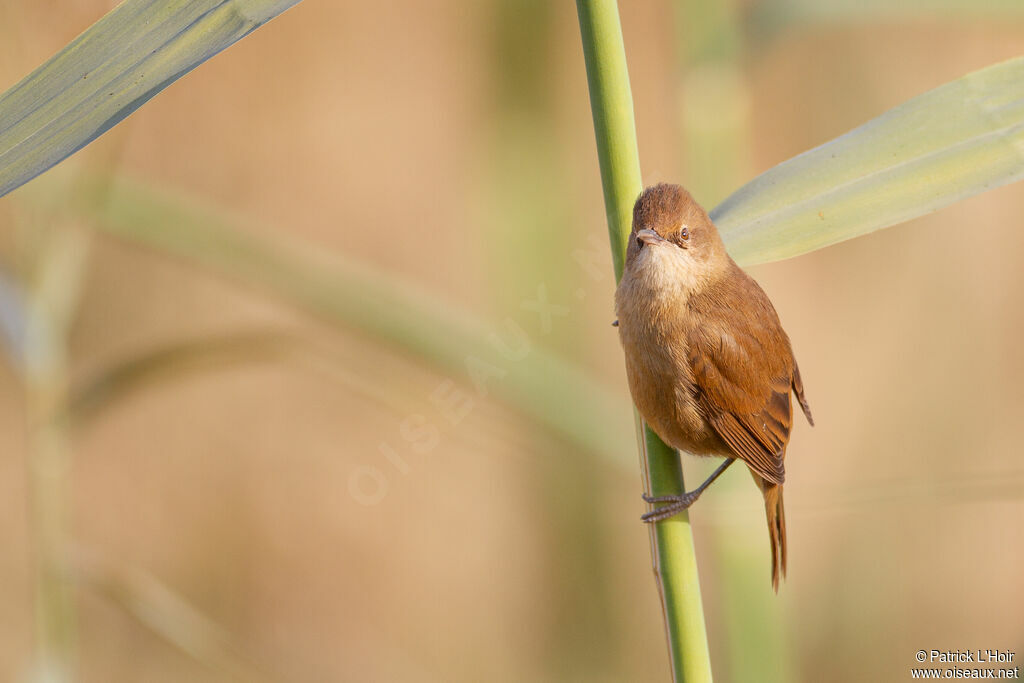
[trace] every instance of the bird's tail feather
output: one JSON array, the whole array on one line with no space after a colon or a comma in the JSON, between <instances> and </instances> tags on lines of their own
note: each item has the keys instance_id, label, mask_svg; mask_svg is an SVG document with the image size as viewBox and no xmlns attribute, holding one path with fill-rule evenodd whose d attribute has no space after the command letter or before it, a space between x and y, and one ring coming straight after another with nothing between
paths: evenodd
<instances>
[{"instance_id":1,"label":"bird's tail feather","mask_svg":"<svg viewBox=\"0 0 1024 683\"><path fill-rule=\"evenodd\" d=\"M780 579L786 575L787 561L786 530L783 499L783 487L762 480L762 487L764 496L767 521L771 546L772 560L772 582L773 588L777 593Z\"/></svg>"}]
</instances>

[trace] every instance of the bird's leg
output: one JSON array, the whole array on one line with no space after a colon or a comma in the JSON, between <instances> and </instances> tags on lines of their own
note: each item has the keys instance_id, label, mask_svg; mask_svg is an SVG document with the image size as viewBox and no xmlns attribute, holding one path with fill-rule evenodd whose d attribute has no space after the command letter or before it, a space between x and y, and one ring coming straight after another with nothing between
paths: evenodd
<instances>
[{"instance_id":1,"label":"bird's leg","mask_svg":"<svg viewBox=\"0 0 1024 683\"><path fill-rule=\"evenodd\" d=\"M654 504L667 503L667 504L643 515L641 519L645 522L650 523L658 522L669 518L688 508L697 500L704 490L724 472L736 459L728 457L698 488L680 495L654 497L644 494L643 499L648 503Z\"/></svg>"}]
</instances>

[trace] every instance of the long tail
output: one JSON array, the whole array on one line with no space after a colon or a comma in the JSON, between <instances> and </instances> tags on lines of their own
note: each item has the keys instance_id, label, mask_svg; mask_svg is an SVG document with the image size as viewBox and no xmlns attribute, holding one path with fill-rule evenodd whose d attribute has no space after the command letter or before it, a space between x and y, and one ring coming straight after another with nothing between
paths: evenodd
<instances>
[{"instance_id":1,"label":"long tail","mask_svg":"<svg viewBox=\"0 0 1024 683\"><path fill-rule=\"evenodd\" d=\"M780 579L786 575L787 561L786 528L784 510L782 485L775 485L762 480L761 485L765 501L766 514L772 553L772 582L773 588L777 593Z\"/></svg>"}]
</instances>

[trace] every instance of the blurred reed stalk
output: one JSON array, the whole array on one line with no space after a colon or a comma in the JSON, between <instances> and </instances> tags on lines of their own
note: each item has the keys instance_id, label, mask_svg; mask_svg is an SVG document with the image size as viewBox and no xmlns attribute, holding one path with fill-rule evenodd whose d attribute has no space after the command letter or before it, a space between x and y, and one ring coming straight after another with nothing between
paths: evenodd
<instances>
[{"instance_id":1,"label":"blurred reed stalk","mask_svg":"<svg viewBox=\"0 0 1024 683\"><path fill-rule=\"evenodd\" d=\"M743 66L744 34L737 7L731 2L708 3L703 0L676 0L675 17L678 57L681 63L679 98L679 118L685 164L686 186L703 206L715 206L744 180L749 163L750 135L750 92Z\"/></svg>"},{"instance_id":2,"label":"blurred reed stalk","mask_svg":"<svg viewBox=\"0 0 1024 683\"><path fill-rule=\"evenodd\" d=\"M499 0L493 4L490 34L492 111L488 117L491 139L486 151L486 186L479 224L489 226L481 233L488 253L488 280L497 310L516 311L523 305L524 285L541 286L555 299L589 284L584 271L566 268L566 255L574 252L581 236L566 226L581 226L564 191L571 178L560 143L556 106L558 89L552 64L557 60L558 34L555 18L558 5L547 0ZM609 526L592 524L605 502L594 494L605 474L600 466L580 465L595 453L582 451L571 441L554 442L539 431L530 435L532 452L550 452L543 475L536 478L530 507L539 510L545 522L541 534L552 597L543 620L542 657L549 676L555 680L576 677L591 679L605 675L619 663L617 645L622 642L615 629L616 587L609 564ZM580 328L564 324L545 326L536 321L525 329L538 344L565 359L584 354L587 345ZM622 404L613 407L613 416L622 416ZM581 457L564 457L569 449L578 451ZM628 453L628 442L619 454Z\"/></svg>"},{"instance_id":3,"label":"blurred reed stalk","mask_svg":"<svg viewBox=\"0 0 1024 683\"><path fill-rule=\"evenodd\" d=\"M68 406L71 398L68 341L78 308L84 274L89 262L92 234L81 220L69 214L45 213L42 224L19 226L19 249L25 262L21 279L25 286L13 288L19 301L19 318L8 322L6 334L10 342L12 364L21 369L25 394L29 450L27 466L29 501L29 533L35 547L34 565L35 655L31 680L46 683L62 683L76 680L77 615L75 607L74 560L72 553L72 484L73 450ZM122 150L123 136L114 135L102 155L102 171L93 182L92 203L102 203L109 185L110 172ZM76 174L54 190L61 195L74 194L84 177Z\"/></svg>"},{"instance_id":4,"label":"blurred reed stalk","mask_svg":"<svg viewBox=\"0 0 1024 683\"><path fill-rule=\"evenodd\" d=\"M71 450L64 408L69 388L66 339L77 305L80 277L88 249L87 235L76 226L64 225L54 230L43 249L35 277L25 303L24 338L21 362L24 376L30 449L27 466L28 474L31 536L35 545L35 613L36 647L33 680L57 683L74 679L76 636L76 618L71 578L69 550L70 530Z\"/></svg>"},{"instance_id":5,"label":"blurred reed stalk","mask_svg":"<svg viewBox=\"0 0 1024 683\"><path fill-rule=\"evenodd\" d=\"M747 32L741 20L739 8L732 2L709 3L702 0L677 0L675 22L681 74L679 120L685 164L685 184L704 206L715 206L745 179L750 164L751 134L751 94L744 68ZM774 594L764 590L762 529L747 527L747 532L712 534L714 561L725 580L712 587L712 606L720 605L722 632L717 642L724 642L726 675L732 680L780 683L793 679L785 628L781 628L780 605ZM717 484L720 494L742 496L752 493L745 473L733 473Z\"/></svg>"},{"instance_id":6,"label":"blurred reed stalk","mask_svg":"<svg viewBox=\"0 0 1024 683\"><path fill-rule=\"evenodd\" d=\"M631 95L620 23L616 0L577 0L577 4L614 266L617 281L622 275L628 238L631 231L631 208L642 187ZM674 681L690 683L712 681L710 662L692 533L686 512L651 526L652 559L662 603ZM681 494L685 491L680 459L676 451L662 442L637 416L639 449L645 490L656 496Z\"/></svg>"}]
</instances>

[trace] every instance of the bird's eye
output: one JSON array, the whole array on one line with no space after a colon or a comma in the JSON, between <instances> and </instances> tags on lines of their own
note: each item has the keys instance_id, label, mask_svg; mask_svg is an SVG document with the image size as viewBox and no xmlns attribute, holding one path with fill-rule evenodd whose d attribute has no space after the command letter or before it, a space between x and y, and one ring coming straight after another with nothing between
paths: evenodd
<instances>
[{"instance_id":1,"label":"bird's eye","mask_svg":"<svg viewBox=\"0 0 1024 683\"><path fill-rule=\"evenodd\" d=\"M681 239L685 241L689 239L689 236L688 229L684 227L681 231L680 235Z\"/></svg>"}]
</instances>

